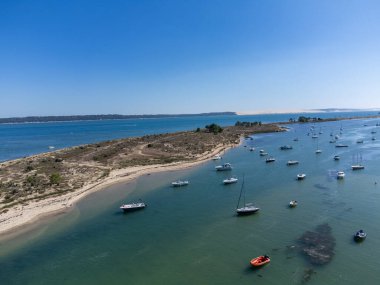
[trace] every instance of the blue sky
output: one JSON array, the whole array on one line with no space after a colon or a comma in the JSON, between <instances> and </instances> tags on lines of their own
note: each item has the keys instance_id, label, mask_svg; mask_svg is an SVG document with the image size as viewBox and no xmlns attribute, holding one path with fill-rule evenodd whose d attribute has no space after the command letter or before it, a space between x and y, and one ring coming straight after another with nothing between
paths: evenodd
<instances>
[{"instance_id":1,"label":"blue sky","mask_svg":"<svg viewBox=\"0 0 380 285\"><path fill-rule=\"evenodd\" d=\"M320 0L281 1L277 0L248 1L202 0L149 1L139 0L76 0L61 1L41 0L1 0L0 5L0 117L39 115L104 114L125 114L191 113L221 111L291 110L321 108L380 108L380 1Z\"/></svg>"}]
</instances>

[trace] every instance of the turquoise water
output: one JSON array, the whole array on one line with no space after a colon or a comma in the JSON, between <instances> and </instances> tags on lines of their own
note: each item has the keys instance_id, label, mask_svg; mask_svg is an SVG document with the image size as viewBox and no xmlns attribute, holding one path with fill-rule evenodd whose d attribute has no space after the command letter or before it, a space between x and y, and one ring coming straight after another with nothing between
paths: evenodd
<instances>
[{"instance_id":1,"label":"turquoise water","mask_svg":"<svg viewBox=\"0 0 380 285\"><path fill-rule=\"evenodd\" d=\"M107 120L95 121L84 121L62 122L12 124L0 124L0 161L8 160L45 152L50 151L49 146L59 149L67 147L121 138L188 130L193 130L199 127L203 127L208 124L215 123L225 126L234 125L238 120L243 121L251 121L274 122L287 121L291 118L297 119L300 115L325 118L344 117L378 115L378 112L371 111L363 112L339 112L304 114L280 114L237 116L233 115L223 116L202 116L147 119Z\"/></svg>"},{"instance_id":2,"label":"turquoise water","mask_svg":"<svg viewBox=\"0 0 380 285\"><path fill-rule=\"evenodd\" d=\"M231 162L234 168L231 173L213 171L217 162L211 161L189 170L147 175L127 185L116 185L94 194L81 201L68 213L54 217L51 223L47 221L18 236L0 243L0 268L1 284L212 284L305 284L302 280L305 270L311 269L315 272L307 284L379 284L380 276L377 272L380 265L378 257L380 248L380 182L380 170L380 128L374 136L379 135L378 140L372 141L371 130L376 130L377 120L355 120L349 121L315 124L315 130L324 132L316 140L306 135L311 125L291 125L288 132L256 136L224 154L224 161ZM324 223L328 223L336 240L335 254L331 262L323 266L314 266L297 250L297 239L306 231ZM245 176L246 199L253 202L261 208L260 213L240 218L235 215L235 209L241 186L241 178L238 184L224 186L222 180L232 174L240 177ZM122 202L135 200L141 197L149 206L144 210L129 214L122 214L118 208ZM259 270L252 270L249 265L250 259L265 253L271 256L272 262ZM338 133L341 126L343 130L339 143L349 144L348 148L336 148L330 142L330 132ZM367 240L360 244L353 243L352 235L361 228L368 232ZM366 168L362 171L351 171L350 167L359 153ZM170 182L177 179L190 179L190 186L172 189ZM276 162L268 164L258 153L258 149L264 149L276 158ZM339 169L347 172L344 180L336 181L335 174ZM300 165L288 167L285 162L290 159L300 160ZM289 200L298 200L298 207L291 209L287 207ZM293 145L293 150L281 151L278 147L287 144ZM303 172L308 176L302 181L296 181L296 174ZM334 154L342 156L340 161L333 161ZM318 145L323 152L318 155L314 153ZM358 138L364 138L364 144L355 143ZM250 153L249 146L253 146L257 149ZM292 140L298 136L298 143Z\"/></svg>"}]
</instances>

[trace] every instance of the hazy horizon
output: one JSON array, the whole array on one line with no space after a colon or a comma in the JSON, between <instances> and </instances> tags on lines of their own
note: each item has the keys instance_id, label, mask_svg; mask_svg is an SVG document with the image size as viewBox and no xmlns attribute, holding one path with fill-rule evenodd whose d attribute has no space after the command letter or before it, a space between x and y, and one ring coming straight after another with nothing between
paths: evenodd
<instances>
[{"instance_id":1,"label":"hazy horizon","mask_svg":"<svg viewBox=\"0 0 380 285\"><path fill-rule=\"evenodd\" d=\"M364 109L380 108L380 52L380 17L380 2L368 0L364 1L296 1L242 1L170 1L91 1L87 0L58 2L45 0L33 1L16 1L1 1L0 7L0 117L103 114L177 114L217 112L224 110L253 113L333 108Z\"/></svg>"}]
</instances>

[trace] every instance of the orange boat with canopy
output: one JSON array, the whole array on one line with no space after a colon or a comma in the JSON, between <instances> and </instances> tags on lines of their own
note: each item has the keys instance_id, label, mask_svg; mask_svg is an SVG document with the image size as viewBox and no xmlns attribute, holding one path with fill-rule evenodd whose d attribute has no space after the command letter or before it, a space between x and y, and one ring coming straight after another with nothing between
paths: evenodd
<instances>
[{"instance_id":1,"label":"orange boat with canopy","mask_svg":"<svg viewBox=\"0 0 380 285\"><path fill-rule=\"evenodd\" d=\"M264 255L257 257L251 260L250 263L251 265L255 267L259 267L264 265L270 262L270 260L269 256L265 255Z\"/></svg>"}]
</instances>

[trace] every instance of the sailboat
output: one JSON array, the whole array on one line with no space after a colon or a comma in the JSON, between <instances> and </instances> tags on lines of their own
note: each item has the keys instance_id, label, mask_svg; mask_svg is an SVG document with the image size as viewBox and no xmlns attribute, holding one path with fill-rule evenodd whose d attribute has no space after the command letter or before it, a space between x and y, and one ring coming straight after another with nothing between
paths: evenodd
<instances>
[{"instance_id":1,"label":"sailboat","mask_svg":"<svg viewBox=\"0 0 380 285\"><path fill-rule=\"evenodd\" d=\"M317 141L317 148L315 152L317 154L319 154L323 152L321 151L323 150L319 149L319 138Z\"/></svg>"},{"instance_id":2,"label":"sailboat","mask_svg":"<svg viewBox=\"0 0 380 285\"><path fill-rule=\"evenodd\" d=\"M360 170L365 168L363 164L362 166L361 160L362 162L361 154L360 157L360 161L359 163L359 159L357 156L357 160L356 164L354 164L351 166L352 170Z\"/></svg>"},{"instance_id":3,"label":"sailboat","mask_svg":"<svg viewBox=\"0 0 380 285\"><path fill-rule=\"evenodd\" d=\"M239 197L236 209L237 214L240 215L247 215L252 214L260 210L260 208L256 207L250 203L245 204L247 203L245 201L244 182L244 177L243 175L243 180ZM243 207L241 207L239 208L240 201L242 196L243 196Z\"/></svg>"}]
</instances>

